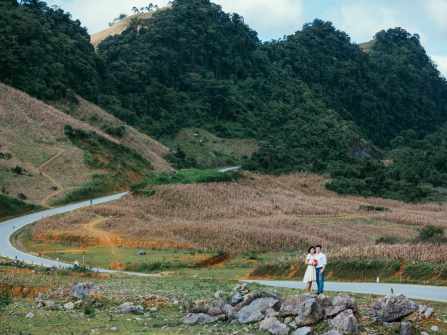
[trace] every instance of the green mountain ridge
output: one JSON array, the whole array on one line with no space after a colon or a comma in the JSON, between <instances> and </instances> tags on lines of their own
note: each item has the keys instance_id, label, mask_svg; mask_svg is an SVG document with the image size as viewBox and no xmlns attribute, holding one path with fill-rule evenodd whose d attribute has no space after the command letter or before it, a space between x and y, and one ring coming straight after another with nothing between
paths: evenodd
<instances>
[{"instance_id":1,"label":"green mountain ridge","mask_svg":"<svg viewBox=\"0 0 447 335\"><path fill-rule=\"evenodd\" d=\"M108 37L96 49L85 44L88 36L81 24L59 9L49 9L44 2L27 0L22 2L10 1L2 3L0 17L5 20L0 40L2 64L0 79L39 97L50 100L67 99L75 92L95 102L125 122L156 138L175 139L183 129L199 128L221 138L255 140L257 149L253 155L244 157L242 163L248 168L261 171L279 173L302 170L330 174L334 179L328 186L339 192L389 197L412 201L431 197L435 189L444 186L445 166L437 161L447 159L444 142L430 140L447 120L447 83L427 55L418 36L399 28L378 32L367 49L351 42L350 37L327 22L317 19L296 33L276 41L262 42L238 14L229 14L208 0L174 0L169 8L153 12L148 20L133 23L121 34ZM406 156L424 153L427 157L424 172ZM176 164L192 164L197 157L182 157L174 159ZM42 27L31 35L23 28L40 21ZM20 50L31 37L34 42L33 48ZM61 49L67 56L54 61ZM45 57L37 57L38 50L46 51ZM387 158L394 164L385 166L382 160ZM23 57L27 59L26 63L16 62ZM20 76L10 76L17 70Z\"/></svg>"}]
</instances>

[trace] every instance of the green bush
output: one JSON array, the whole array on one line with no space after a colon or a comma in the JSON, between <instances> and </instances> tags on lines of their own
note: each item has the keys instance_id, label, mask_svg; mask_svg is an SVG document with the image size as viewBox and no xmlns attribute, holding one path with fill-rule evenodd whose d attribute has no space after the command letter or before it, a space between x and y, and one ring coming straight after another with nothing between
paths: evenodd
<instances>
[{"instance_id":1,"label":"green bush","mask_svg":"<svg viewBox=\"0 0 447 335\"><path fill-rule=\"evenodd\" d=\"M0 310L6 307L12 303L12 297L9 291L3 290L1 291L0 292Z\"/></svg>"},{"instance_id":2,"label":"green bush","mask_svg":"<svg viewBox=\"0 0 447 335\"><path fill-rule=\"evenodd\" d=\"M358 259L360 260L332 260L327 267L327 271L333 274L336 278L345 279L375 280L377 276L384 277L389 277L399 271L401 265L399 261L390 261L377 259L367 260Z\"/></svg>"},{"instance_id":3,"label":"green bush","mask_svg":"<svg viewBox=\"0 0 447 335\"><path fill-rule=\"evenodd\" d=\"M26 203L20 200L7 196L3 194L0 194L0 219L2 218L19 215L28 212L39 209L40 207L35 205Z\"/></svg>"},{"instance_id":4,"label":"green bush","mask_svg":"<svg viewBox=\"0 0 447 335\"><path fill-rule=\"evenodd\" d=\"M425 279L429 279L433 278L434 275L435 277L435 267L433 264L429 263L421 263L417 262L419 263L415 263L407 264L404 268L404 270L403 274L410 279L420 280Z\"/></svg>"},{"instance_id":5,"label":"green bush","mask_svg":"<svg viewBox=\"0 0 447 335\"><path fill-rule=\"evenodd\" d=\"M429 242L436 243L445 242L446 240L444 233L444 228L431 225L428 225L418 230L418 234L417 241L425 242Z\"/></svg>"},{"instance_id":6,"label":"green bush","mask_svg":"<svg viewBox=\"0 0 447 335\"><path fill-rule=\"evenodd\" d=\"M402 242L402 241L399 237L393 236L384 236L377 238L375 242L377 244L390 244L390 245L394 244L398 244Z\"/></svg>"}]
</instances>

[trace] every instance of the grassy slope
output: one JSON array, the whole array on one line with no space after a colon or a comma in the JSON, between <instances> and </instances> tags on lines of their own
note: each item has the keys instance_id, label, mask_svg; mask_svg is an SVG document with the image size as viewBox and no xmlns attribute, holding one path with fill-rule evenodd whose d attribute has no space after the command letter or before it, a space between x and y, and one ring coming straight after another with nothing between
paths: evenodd
<instances>
[{"instance_id":1,"label":"grassy slope","mask_svg":"<svg viewBox=\"0 0 447 335\"><path fill-rule=\"evenodd\" d=\"M105 170L89 166L85 161L85 152L79 147L73 144L64 134L64 125L69 125L76 129L81 129L87 132L95 133L106 141L115 145L120 145L138 152L155 167L161 170L170 169L169 164L161 157L168 152L166 148L155 141L131 128L127 129L123 138L111 136L91 122L92 124L77 119L6 85L0 84L0 131L1 137L0 152L9 155L0 159L0 180L2 188L1 192L15 198L20 193L26 196L29 202L36 204L47 204L86 183L96 174L104 174ZM92 119L105 124L118 122L97 107L81 99L77 112L85 119ZM18 173L12 171L17 165L23 169Z\"/></svg>"},{"instance_id":2,"label":"grassy slope","mask_svg":"<svg viewBox=\"0 0 447 335\"><path fill-rule=\"evenodd\" d=\"M167 139L162 140L173 150L180 149L186 154L186 157L195 161L198 167L204 168L217 167L240 164L243 157L250 157L257 149L257 145L255 140L245 139L228 139L220 138L203 129L193 128L189 128L179 131L175 138Z\"/></svg>"},{"instance_id":3,"label":"grassy slope","mask_svg":"<svg viewBox=\"0 0 447 335\"><path fill-rule=\"evenodd\" d=\"M0 220L10 217L20 215L37 209L40 207L30 204L26 203L17 199L4 195L0 193Z\"/></svg>"}]
</instances>

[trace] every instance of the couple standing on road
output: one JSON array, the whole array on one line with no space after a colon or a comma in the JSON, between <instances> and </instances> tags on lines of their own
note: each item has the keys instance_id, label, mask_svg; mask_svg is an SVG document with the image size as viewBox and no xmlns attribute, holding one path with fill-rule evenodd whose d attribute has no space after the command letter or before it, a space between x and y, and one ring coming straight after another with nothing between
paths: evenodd
<instances>
[{"instance_id":1,"label":"couple standing on road","mask_svg":"<svg viewBox=\"0 0 447 335\"><path fill-rule=\"evenodd\" d=\"M307 292L311 292L313 284L315 281L317 285L317 294L322 294L324 291L324 271L326 267L327 263L327 259L326 255L322 251L322 245L316 245L309 248L305 263L307 266L303 281L306 285Z\"/></svg>"}]
</instances>

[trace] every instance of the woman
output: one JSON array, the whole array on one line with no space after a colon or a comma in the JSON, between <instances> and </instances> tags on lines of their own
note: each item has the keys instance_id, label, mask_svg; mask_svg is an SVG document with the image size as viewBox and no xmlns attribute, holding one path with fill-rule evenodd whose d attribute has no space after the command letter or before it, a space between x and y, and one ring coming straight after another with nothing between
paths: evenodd
<instances>
[{"instance_id":1,"label":"woman","mask_svg":"<svg viewBox=\"0 0 447 335\"><path fill-rule=\"evenodd\" d=\"M304 276L303 281L306 285L306 291L310 293L312 290L313 281L314 283L316 280L316 269L317 261L315 257L315 253L316 253L315 247L311 246L308 251L308 255L306 256L305 263L307 266Z\"/></svg>"}]
</instances>

